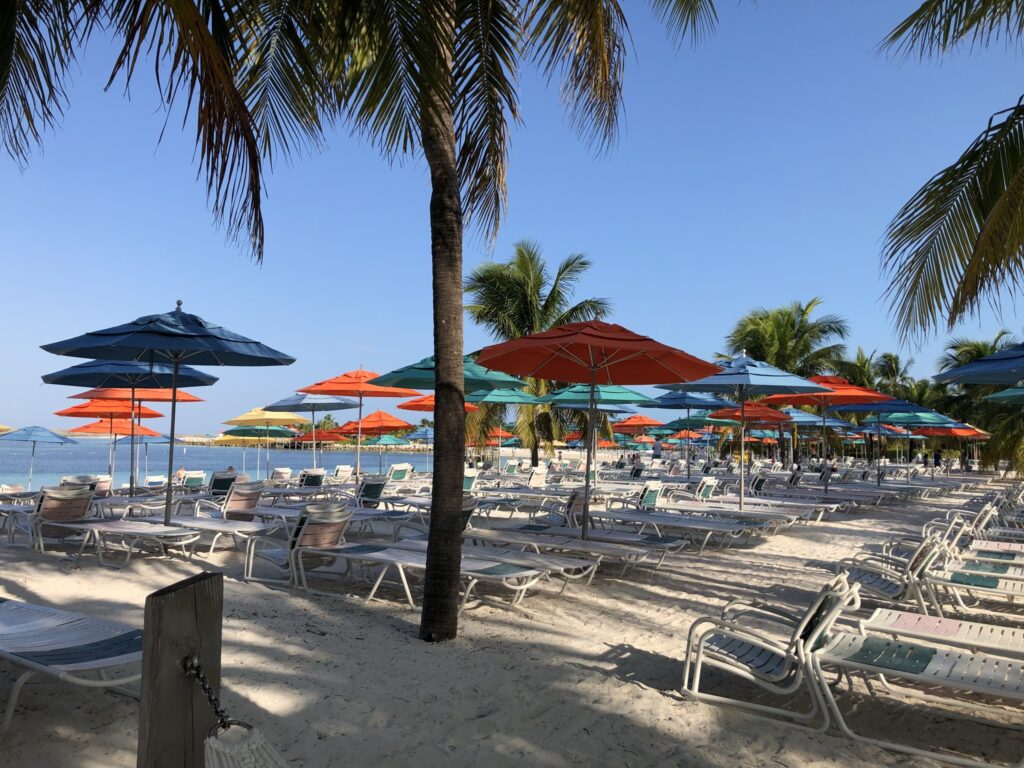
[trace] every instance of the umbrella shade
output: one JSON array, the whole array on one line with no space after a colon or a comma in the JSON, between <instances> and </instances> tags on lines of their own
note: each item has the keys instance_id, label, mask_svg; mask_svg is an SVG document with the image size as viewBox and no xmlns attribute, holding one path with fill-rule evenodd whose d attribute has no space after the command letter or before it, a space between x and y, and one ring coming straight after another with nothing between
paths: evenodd
<instances>
[{"instance_id":1,"label":"umbrella shade","mask_svg":"<svg viewBox=\"0 0 1024 768\"><path fill-rule=\"evenodd\" d=\"M926 426L913 429L913 434L922 437L947 437L967 439L978 436L977 430L962 424L953 422L948 425Z\"/></svg>"},{"instance_id":2,"label":"umbrella shade","mask_svg":"<svg viewBox=\"0 0 1024 768\"><path fill-rule=\"evenodd\" d=\"M595 403L594 411L612 415L629 414L637 413L637 409L627 404ZM588 405L584 403L579 403L561 404L555 406L562 410L566 410L585 411L589 410Z\"/></svg>"},{"instance_id":3,"label":"umbrella shade","mask_svg":"<svg viewBox=\"0 0 1024 768\"><path fill-rule=\"evenodd\" d=\"M710 411L700 411L694 413L687 417L678 418L666 424L665 427L675 430L686 429L694 427L719 426L733 426L738 424L738 421L727 419L719 419L711 418Z\"/></svg>"},{"instance_id":4,"label":"umbrella shade","mask_svg":"<svg viewBox=\"0 0 1024 768\"><path fill-rule=\"evenodd\" d=\"M832 412L845 413L853 413L864 412L880 414L903 413L923 413L931 410L917 404L898 399L868 404L853 404L833 406L827 409Z\"/></svg>"},{"instance_id":5,"label":"umbrella shade","mask_svg":"<svg viewBox=\"0 0 1024 768\"><path fill-rule=\"evenodd\" d=\"M163 417L161 413L138 403L132 408L130 401L124 400L97 400L78 404L56 412L55 415L76 418L103 418L107 419L123 417L126 421L133 413L137 419Z\"/></svg>"},{"instance_id":6,"label":"umbrella shade","mask_svg":"<svg viewBox=\"0 0 1024 768\"><path fill-rule=\"evenodd\" d=\"M647 435L641 435L636 437L634 442L641 444L653 444L656 439Z\"/></svg>"},{"instance_id":7,"label":"umbrella shade","mask_svg":"<svg viewBox=\"0 0 1024 768\"><path fill-rule=\"evenodd\" d=\"M0 440L19 442L45 443L56 444L64 444L75 443L76 441L58 434L40 426L29 426L12 431L0 435Z\"/></svg>"},{"instance_id":8,"label":"umbrella shade","mask_svg":"<svg viewBox=\"0 0 1024 768\"><path fill-rule=\"evenodd\" d=\"M417 397L421 392L401 387L381 386L369 383L371 379L376 379L380 374L360 368L300 389L301 393L357 397L361 398L368 397Z\"/></svg>"},{"instance_id":9,"label":"umbrella shade","mask_svg":"<svg viewBox=\"0 0 1024 768\"><path fill-rule=\"evenodd\" d=\"M614 442L606 439L602 439L597 442L596 447L602 449L618 448L618 445Z\"/></svg>"},{"instance_id":10,"label":"umbrella shade","mask_svg":"<svg viewBox=\"0 0 1024 768\"><path fill-rule=\"evenodd\" d=\"M238 426L225 430L223 434L228 436L242 438L269 439L291 439L296 436L295 431L279 425L264 425L250 424L252 425Z\"/></svg>"},{"instance_id":11,"label":"umbrella shade","mask_svg":"<svg viewBox=\"0 0 1024 768\"><path fill-rule=\"evenodd\" d=\"M44 350L53 354L109 360L182 363L194 365L223 365L244 366L289 365L296 359L253 340L206 321L196 315L182 312L180 300L175 310L167 313L144 316L125 324L93 332L42 346Z\"/></svg>"},{"instance_id":12,"label":"umbrella shade","mask_svg":"<svg viewBox=\"0 0 1024 768\"><path fill-rule=\"evenodd\" d=\"M505 440L501 443L501 447L521 447L521 439L517 437L514 437L509 439Z\"/></svg>"},{"instance_id":13,"label":"umbrella shade","mask_svg":"<svg viewBox=\"0 0 1024 768\"><path fill-rule=\"evenodd\" d=\"M782 423L792 421L791 417L787 414L775 409L755 403L746 405L742 410L738 408L722 409L711 413L709 417L717 419L727 419L733 421L743 421L747 423Z\"/></svg>"},{"instance_id":14,"label":"umbrella shade","mask_svg":"<svg viewBox=\"0 0 1024 768\"><path fill-rule=\"evenodd\" d=\"M789 416L792 424L798 427L807 426L821 427L821 417L793 407L782 409L781 412ZM767 397L766 399L757 402L767 402Z\"/></svg>"},{"instance_id":15,"label":"umbrella shade","mask_svg":"<svg viewBox=\"0 0 1024 768\"><path fill-rule=\"evenodd\" d=\"M932 427L951 426L957 423L948 417L933 411L923 411L919 412L888 414L883 420L886 424L891 425L905 427Z\"/></svg>"},{"instance_id":16,"label":"umbrella shade","mask_svg":"<svg viewBox=\"0 0 1024 768\"><path fill-rule=\"evenodd\" d=\"M88 434L101 435L113 435L128 436L133 434L133 424L128 418L105 418L68 430L68 434L75 434L84 435ZM153 437L160 436L160 433L139 424L134 424L134 434Z\"/></svg>"},{"instance_id":17,"label":"umbrella shade","mask_svg":"<svg viewBox=\"0 0 1024 768\"><path fill-rule=\"evenodd\" d=\"M514 434L500 427L494 427L487 433L489 438L506 439L515 437Z\"/></svg>"},{"instance_id":18,"label":"umbrella shade","mask_svg":"<svg viewBox=\"0 0 1024 768\"><path fill-rule=\"evenodd\" d=\"M465 356L463 360L465 391L470 393L483 390L504 389L520 390L526 386L525 382L496 370L490 370L476 362L471 356ZM371 382L374 384L384 386L414 387L420 389L434 389L435 383L434 373L435 361L433 357L428 357L415 363L398 369L378 377Z\"/></svg>"},{"instance_id":19,"label":"umbrella shade","mask_svg":"<svg viewBox=\"0 0 1024 768\"><path fill-rule=\"evenodd\" d=\"M646 430L646 433L651 436L667 436L672 434L675 430L665 427L657 427Z\"/></svg>"},{"instance_id":20,"label":"umbrella shade","mask_svg":"<svg viewBox=\"0 0 1024 768\"><path fill-rule=\"evenodd\" d=\"M170 402L174 393L166 388L139 388L135 389L127 388L96 388L68 396L73 399L100 400L118 400L130 402L133 397L136 402L148 401L153 402ZM204 402L201 398L179 389L176 394L177 403Z\"/></svg>"},{"instance_id":21,"label":"umbrella shade","mask_svg":"<svg viewBox=\"0 0 1024 768\"><path fill-rule=\"evenodd\" d=\"M105 388L114 387L169 388L173 385L174 370L173 366L161 363L152 364L126 361L102 360L91 360L42 376L43 382L49 384ZM218 381L217 377L187 366L178 366L178 387L210 386Z\"/></svg>"},{"instance_id":22,"label":"umbrella shade","mask_svg":"<svg viewBox=\"0 0 1024 768\"><path fill-rule=\"evenodd\" d=\"M393 435L387 434L373 439L372 443L373 445L387 447L409 445L409 441Z\"/></svg>"},{"instance_id":23,"label":"umbrella shade","mask_svg":"<svg viewBox=\"0 0 1024 768\"><path fill-rule=\"evenodd\" d=\"M422 427L406 435L406 439L411 440L421 440L432 441L434 437L434 432L433 428L427 427Z\"/></svg>"},{"instance_id":24,"label":"umbrella shade","mask_svg":"<svg viewBox=\"0 0 1024 768\"><path fill-rule=\"evenodd\" d=\"M1012 387L990 395L984 396L986 400L1002 404L1011 404L1015 405L1024 404L1024 387Z\"/></svg>"},{"instance_id":25,"label":"umbrella shade","mask_svg":"<svg viewBox=\"0 0 1024 768\"><path fill-rule=\"evenodd\" d=\"M358 402L348 398L329 395L318 395L299 392L265 406L262 410L272 412L303 413L311 413L335 411L358 408Z\"/></svg>"},{"instance_id":26,"label":"umbrella shade","mask_svg":"<svg viewBox=\"0 0 1024 768\"><path fill-rule=\"evenodd\" d=\"M663 423L645 415L638 414L614 423L610 426L613 432L627 434L634 434L642 432L651 427L657 427L664 426Z\"/></svg>"},{"instance_id":27,"label":"umbrella shade","mask_svg":"<svg viewBox=\"0 0 1024 768\"><path fill-rule=\"evenodd\" d=\"M171 442L169 436L161 434L153 435L148 435L140 436L137 430L135 444L167 444ZM130 441L130 436L123 436L115 439L115 444L123 444ZM175 442L181 442L176 439ZM136 428L138 431L138 424Z\"/></svg>"},{"instance_id":28,"label":"umbrella shade","mask_svg":"<svg viewBox=\"0 0 1024 768\"><path fill-rule=\"evenodd\" d=\"M1001 384L1014 385L1024 378L1024 344L1019 344L931 377L937 382L963 384Z\"/></svg>"},{"instance_id":29,"label":"umbrella shade","mask_svg":"<svg viewBox=\"0 0 1024 768\"><path fill-rule=\"evenodd\" d=\"M808 380L828 389L828 391L816 393L787 393L774 395L764 398L763 403L770 405L793 405L824 406L855 403L868 403L881 402L894 399L893 397L870 389L850 384L846 379L836 376L819 375L810 377Z\"/></svg>"},{"instance_id":30,"label":"umbrella shade","mask_svg":"<svg viewBox=\"0 0 1024 768\"><path fill-rule=\"evenodd\" d=\"M618 384L667 384L709 375L720 369L715 365L614 324L596 321L569 324L484 348L476 359L479 364L515 375L542 378L573 383Z\"/></svg>"},{"instance_id":31,"label":"umbrella shade","mask_svg":"<svg viewBox=\"0 0 1024 768\"><path fill-rule=\"evenodd\" d=\"M259 426L263 427L276 426L287 426L308 423L308 419L295 413L265 410L260 408L255 408L223 423L236 426Z\"/></svg>"},{"instance_id":32,"label":"umbrella shade","mask_svg":"<svg viewBox=\"0 0 1024 768\"><path fill-rule=\"evenodd\" d=\"M897 429L880 424L871 424L867 425L860 425L855 428L857 433L863 435L869 435L885 437L905 437L907 433L903 430Z\"/></svg>"},{"instance_id":33,"label":"umbrella shade","mask_svg":"<svg viewBox=\"0 0 1024 768\"><path fill-rule=\"evenodd\" d=\"M710 410L731 407L735 407L737 404L729 400L706 393L671 391L658 397L652 402L645 405L645 407L661 408Z\"/></svg>"},{"instance_id":34,"label":"umbrella shade","mask_svg":"<svg viewBox=\"0 0 1024 768\"><path fill-rule=\"evenodd\" d=\"M511 389L494 389L492 390L481 390L470 393L466 396L466 402L477 404L484 403L519 405L534 405L544 403L542 399L521 390Z\"/></svg>"},{"instance_id":35,"label":"umbrella shade","mask_svg":"<svg viewBox=\"0 0 1024 768\"><path fill-rule=\"evenodd\" d=\"M646 407L652 406L655 401L647 396L625 387L614 385L595 385L594 390L594 401L598 404L640 404ZM549 403L562 407L573 405L586 405L590 402L590 385L574 385L556 391L541 398L542 402Z\"/></svg>"},{"instance_id":36,"label":"umbrella shade","mask_svg":"<svg viewBox=\"0 0 1024 768\"><path fill-rule=\"evenodd\" d=\"M347 435L354 435L358 433L373 435L378 435L406 429L412 429L414 426L383 411L379 410L356 422L350 422L338 428L337 432Z\"/></svg>"},{"instance_id":37,"label":"umbrella shade","mask_svg":"<svg viewBox=\"0 0 1024 768\"><path fill-rule=\"evenodd\" d=\"M718 373L699 380L673 386L673 390L682 391L733 393L737 398L746 399L751 395L787 393L817 393L828 392L827 388L808 380L789 373L763 362L742 355L727 363Z\"/></svg>"},{"instance_id":38,"label":"umbrella shade","mask_svg":"<svg viewBox=\"0 0 1024 768\"><path fill-rule=\"evenodd\" d=\"M418 411L433 412L436 406L434 395L430 395L422 396L406 402L398 404L396 407L400 409ZM479 406L468 403L464 403L464 408L467 413L479 410Z\"/></svg>"},{"instance_id":39,"label":"umbrella shade","mask_svg":"<svg viewBox=\"0 0 1024 768\"><path fill-rule=\"evenodd\" d=\"M702 437L703 433L692 430L683 429L673 433L669 436L669 440L678 441L698 439Z\"/></svg>"}]
</instances>

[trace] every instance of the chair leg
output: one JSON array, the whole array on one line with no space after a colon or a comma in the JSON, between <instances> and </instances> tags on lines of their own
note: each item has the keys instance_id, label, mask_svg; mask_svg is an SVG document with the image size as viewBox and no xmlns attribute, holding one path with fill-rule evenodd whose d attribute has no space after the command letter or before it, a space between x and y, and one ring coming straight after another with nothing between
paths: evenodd
<instances>
[{"instance_id":1,"label":"chair leg","mask_svg":"<svg viewBox=\"0 0 1024 768\"><path fill-rule=\"evenodd\" d=\"M35 673L29 669L23 673L15 682L9 695L4 714L3 720L0 724L0 734L6 733L11 723L19 695L24 685Z\"/></svg>"}]
</instances>

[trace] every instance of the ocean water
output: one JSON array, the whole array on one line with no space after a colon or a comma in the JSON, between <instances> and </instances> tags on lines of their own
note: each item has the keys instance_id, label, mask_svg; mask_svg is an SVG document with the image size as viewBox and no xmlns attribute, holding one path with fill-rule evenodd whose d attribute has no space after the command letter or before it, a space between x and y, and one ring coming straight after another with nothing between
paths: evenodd
<instances>
[{"instance_id":1,"label":"ocean water","mask_svg":"<svg viewBox=\"0 0 1024 768\"><path fill-rule=\"evenodd\" d=\"M109 441L105 439L89 439L66 445L36 444L32 488L58 484L61 476L83 474L107 474L109 459ZM174 469L183 466L189 470L219 471L231 466L240 471L246 471L253 479L262 478L265 466L265 452L261 447L257 465L257 449L221 446L188 446L178 443L175 447ZM30 443L0 441L0 483L14 483L27 484L31 449ZM384 470L393 463L409 462L418 470L426 471L432 468L432 454L423 452L380 452L370 446L362 451L363 471L375 472ZM167 472L168 445L139 446L139 481L147 474L163 476ZM311 450L270 450L270 467L291 467L296 476L301 469L313 466ZM125 443L117 446L114 470L114 486L118 487L129 482L130 447ZM355 452L351 450L318 452L318 466L326 467L330 472L338 464L355 464Z\"/></svg>"}]
</instances>

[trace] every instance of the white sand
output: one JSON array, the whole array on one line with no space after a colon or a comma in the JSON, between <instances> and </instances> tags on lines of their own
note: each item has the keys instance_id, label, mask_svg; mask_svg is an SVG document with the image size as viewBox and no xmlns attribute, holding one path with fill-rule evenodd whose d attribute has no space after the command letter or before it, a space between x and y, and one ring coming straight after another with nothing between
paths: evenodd
<instances>
[{"instance_id":1,"label":"white sand","mask_svg":"<svg viewBox=\"0 0 1024 768\"><path fill-rule=\"evenodd\" d=\"M772 598L798 607L827 577L831 563L891 534L915 530L935 512L875 508L835 521L800 527L750 548L679 557L659 571L642 571L621 579L609 568L589 587L572 584L560 598L551 585L528 597L520 611L485 604L466 612L458 641L434 646L416 640L418 613L402 606L394 589L386 591L387 602L364 605L362 586L337 596L306 596L239 581L240 555L226 552L213 560L225 570L224 704L232 716L257 724L294 766L414 765L418 766L593 765L652 766L791 766L934 765L931 761L890 753L831 734L820 735L725 708L686 700L678 693L687 630L693 619L737 596ZM41 679L26 686L10 733L0 743L0 767L135 766L138 706L130 699ZM102 568L89 556L78 567L59 555L0 549L0 595L76 610L139 626L146 594L209 565L145 557L121 572ZM859 723L881 730L896 723L900 734L944 739L973 753L1010 757L1022 746L1004 732L865 700L858 702ZM15 674L0 667L0 695L6 695Z\"/></svg>"}]
</instances>

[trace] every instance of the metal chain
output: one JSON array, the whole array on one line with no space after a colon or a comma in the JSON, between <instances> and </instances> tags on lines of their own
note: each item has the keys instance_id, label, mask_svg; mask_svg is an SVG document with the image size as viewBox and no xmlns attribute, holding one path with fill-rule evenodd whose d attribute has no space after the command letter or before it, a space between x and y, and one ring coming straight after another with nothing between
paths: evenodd
<instances>
[{"instance_id":1,"label":"metal chain","mask_svg":"<svg viewBox=\"0 0 1024 768\"><path fill-rule=\"evenodd\" d=\"M221 729L226 730L230 728L231 722L225 710L221 708L219 699L215 694L209 681L203 672L203 668L199 661L198 656L193 655L187 658L184 664L186 673L196 678L209 702Z\"/></svg>"}]
</instances>

